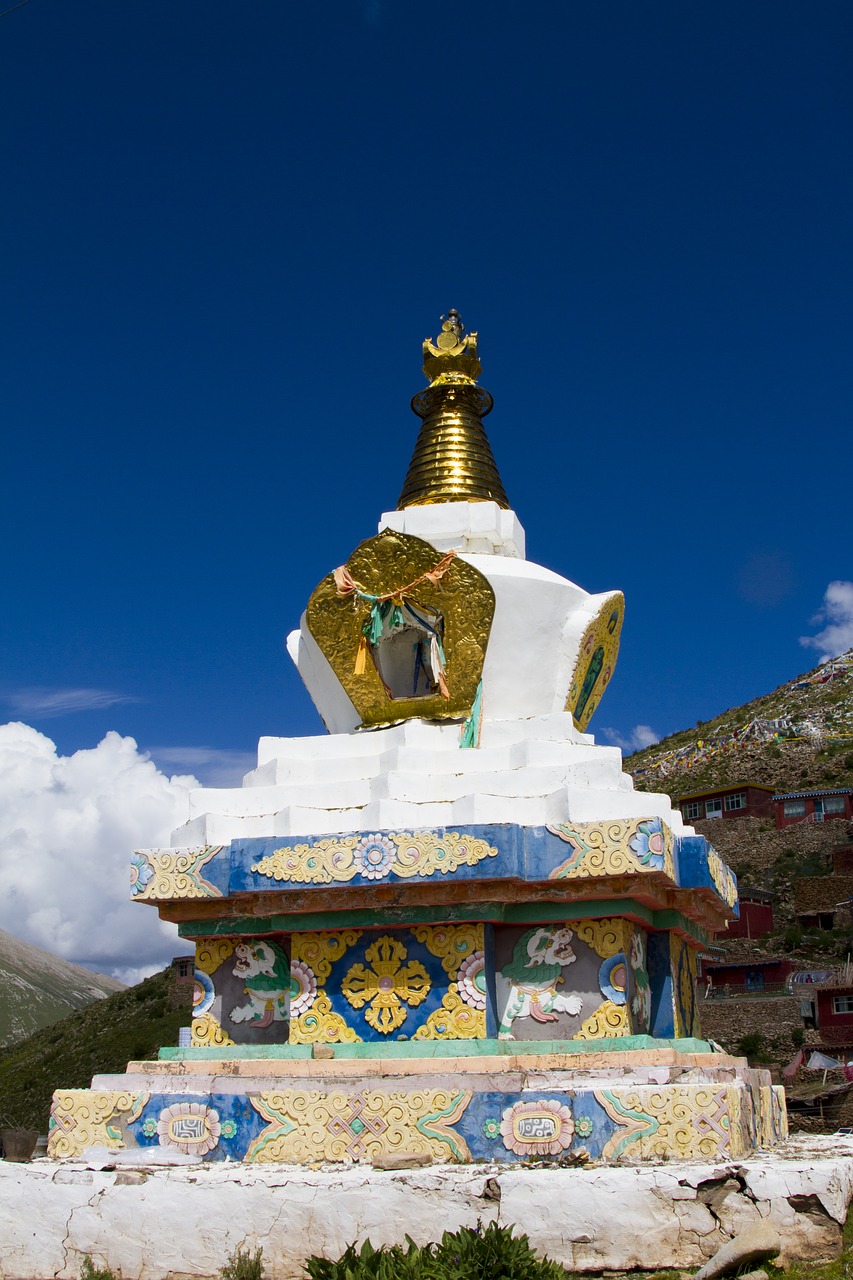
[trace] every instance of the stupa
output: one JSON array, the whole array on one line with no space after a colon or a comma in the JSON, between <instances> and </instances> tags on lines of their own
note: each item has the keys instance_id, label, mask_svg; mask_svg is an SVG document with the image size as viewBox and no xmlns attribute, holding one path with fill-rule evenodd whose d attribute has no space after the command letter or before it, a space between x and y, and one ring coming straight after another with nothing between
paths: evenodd
<instances>
[{"instance_id":1,"label":"stupa","mask_svg":"<svg viewBox=\"0 0 853 1280\"><path fill-rule=\"evenodd\" d=\"M598 745L586 730L614 671L624 613L619 591L594 594L525 558L524 532L508 501L482 424L493 399L481 386L477 338L452 310L423 349L427 386L411 403L422 424L397 509L315 588L288 648L329 732L319 737L260 739L257 765L239 788L193 792L190 819L167 849L141 849L132 856L132 891L196 945L195 1005L190 1045L163 1049L157 1061L129 1063L126 1075L95 1077L90 1090L58 1090L53 1101L50 1154L81 1159L89 1148L170 1148L206 1161L283 1162L368 1161L400 1152L449 1162L587 1159L607 1163L741 1156L786 1136L784 1096L767 1075L698 1038L696 953L737 911L736 880L706 839L685 826L666 795L635 792L615 747Z\"/></svg>"}]
</instances>

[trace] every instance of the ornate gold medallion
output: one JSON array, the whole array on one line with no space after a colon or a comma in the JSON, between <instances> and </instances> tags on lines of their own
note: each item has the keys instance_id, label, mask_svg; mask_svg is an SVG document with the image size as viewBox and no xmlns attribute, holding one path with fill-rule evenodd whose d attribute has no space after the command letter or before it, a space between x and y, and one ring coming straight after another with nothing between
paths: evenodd
<instances>
[{"instance_id":1,"label":"ornate gold medallion","mask_svg":"<svg viewBox=\"0 0 853 1280\"><path fill-rule=\"evenodd\" d=\"M382 725L414 717L430 719L463 718L471 711L482 672L495 605L493 588L482 574L459 557L445 558L422 538L387 530L361 544L341 569L325 577L310 597L306 616L309 629L365 725Z\"/></svg>"}]
</instances>

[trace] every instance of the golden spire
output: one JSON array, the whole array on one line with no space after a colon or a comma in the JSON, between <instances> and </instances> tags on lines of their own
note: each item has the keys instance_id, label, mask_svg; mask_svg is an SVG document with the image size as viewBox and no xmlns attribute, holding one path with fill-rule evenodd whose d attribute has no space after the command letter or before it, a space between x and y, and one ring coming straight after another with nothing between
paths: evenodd
<instances>
[{"instance_id":1,"label":"golden spire","mask_svg":"<svg viewBox=\"0 0 853 1280\"><path fill-rule=\"evenodd\" d=\"M441 332L434 343L428 338L423 343L424 362L423 370L430 383L429 387L414 397L411 403L413 410L423 421L398 504L398 510L409 506L458 501L494 501L506 510L509 506L481 419L491 411L493 404L491 395L475 383L482 369L477 352L477 333L466 334L458 311L451 309L443 320Z\"/></svg>"}]
</instances>

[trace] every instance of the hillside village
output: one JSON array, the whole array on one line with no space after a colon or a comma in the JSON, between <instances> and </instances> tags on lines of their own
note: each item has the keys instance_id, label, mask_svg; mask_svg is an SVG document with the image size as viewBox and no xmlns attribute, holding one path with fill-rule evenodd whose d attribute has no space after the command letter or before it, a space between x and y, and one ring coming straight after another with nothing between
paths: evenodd
<instances>
[{"instance_id":1,"label":"hillside village","mask_svg":"<svg viewBox=\"0 0 853 1280\"><path fill-rule=\"evenodd\" d=\"M841 1067L811 1070L806 1066L815 1051L833 1063L853 1060L853 677L853 651L791 680L767 695L669 737L625 760L638 790L667 791L680 806L684 819L710 840L739 877L741 920L713 941L703 960L699 994L703 1034L727 1048L770 1066L788 1086L792 1127L829 1128L853 1121L853 1087Z\"/></svg>"}]
</instances>

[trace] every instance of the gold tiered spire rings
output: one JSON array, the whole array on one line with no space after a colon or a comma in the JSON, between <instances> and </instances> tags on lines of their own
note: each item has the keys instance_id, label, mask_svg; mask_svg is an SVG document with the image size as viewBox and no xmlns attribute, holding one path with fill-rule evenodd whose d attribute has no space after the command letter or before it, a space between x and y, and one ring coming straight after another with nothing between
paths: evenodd
<instances>
[{"instance_id":1,"label":"gold tiered spire rings","mask_svg":"<svg viewBox=\"0 0 853 1280\"><path fill-rule=\"evenodd\" d=\"M442 320L442 328L434 343L429 337L423 343L423 371L431 385L412 399L412 409L423 421L398 504L398 509L416 505L462 501L494 501L503 508L510 507L481 421L493 408L492 396L475 382L481 371L477 348L477 332L466 334L458 312L452 308Z\"/></svg>"}]
</instances>

